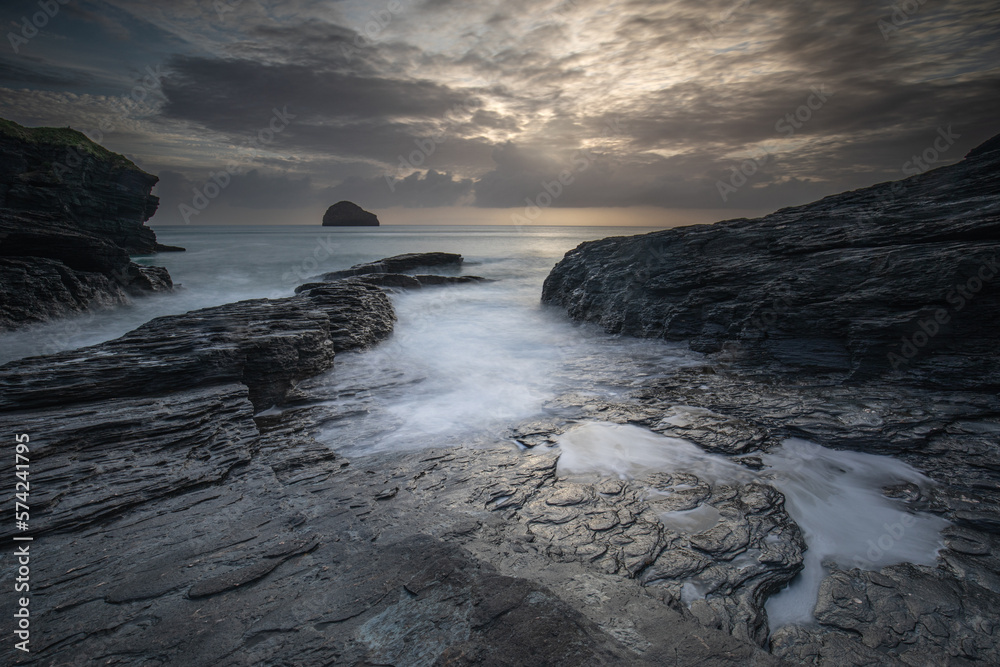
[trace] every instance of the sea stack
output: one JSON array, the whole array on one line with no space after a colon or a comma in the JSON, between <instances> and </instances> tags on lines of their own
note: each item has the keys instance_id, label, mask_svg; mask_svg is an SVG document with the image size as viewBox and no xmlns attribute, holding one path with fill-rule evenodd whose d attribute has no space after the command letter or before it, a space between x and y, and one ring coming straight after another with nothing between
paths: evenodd
<instances>
[{"instance_id":1,"label":"sea stack","mask_svg":"<svg viewBox=\"0 0 1000 667\"><path fill-rule=\"evenodd\" d=\"M349 201L341 201L329 207L324 216L322 226L379 226L379 222L376 215L363 209L359 206Z\"/></svg>"}]
</instances>

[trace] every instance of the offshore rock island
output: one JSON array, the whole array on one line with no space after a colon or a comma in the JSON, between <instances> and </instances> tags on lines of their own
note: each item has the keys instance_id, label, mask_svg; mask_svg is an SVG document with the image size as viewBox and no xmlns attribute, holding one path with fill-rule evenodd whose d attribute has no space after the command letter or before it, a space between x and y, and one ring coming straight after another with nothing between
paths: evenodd
<instances>
[{"instance_id":1,"label":"offshore rock island","mask_svg":"<svg viewBox=\"0 0 1000 667\"><path fill-rule=\"evenodd\" d=\"M376 215L367 211L350 201L341 201L329 207L323 217L322 226L379 226L379 221Z\"/></svg>"}]
</instances>

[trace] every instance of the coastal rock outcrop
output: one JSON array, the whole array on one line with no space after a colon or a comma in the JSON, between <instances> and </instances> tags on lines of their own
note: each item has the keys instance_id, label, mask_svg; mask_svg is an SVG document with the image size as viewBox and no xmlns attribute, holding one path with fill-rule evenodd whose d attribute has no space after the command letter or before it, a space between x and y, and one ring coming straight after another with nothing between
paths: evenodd
<instances>
[{"instance_id":1,"label":"coastal rock outcrop","mask_svg":"<svg viewBox=\"0 0 1000 667\"><path fill-rule=\"evenodd\" d=\"M318 279L329 280L371 274L411 274L418 269L425 268L444 268L457 269L463 264L463 258L460 254L440 252L428 252L426 253L409 253L386 258L376 261L355 265L348 269L325 273Z\"/></svg>"},{"instance_id":2,"label":"coastal rock outcrop","mask_svg":"<svg viewBox=\"0 0 1000 667\"><path fill-rule=\"evenodd\" d=\"M386 258L377 261L355 265L348 269L329 272L313 278L314 282L303 284L296 288L297 293L328 282L350 278L382 287L406 289L417 289L423 287L494 282L489 279L472 275L453 275L419 274L415 272L422 269L442 269L453 272L459 270L464 260L461 254L441 252L428 252L426 253L409 253Z\"/></svg>"},{"instance_id":3,"label":"coastal rock outcrop","mask_svg":"<svg viewBox=\"0 0 1000 667\"><path fill-rule=\"evenodd\" d=\"M8 329L98 307L107 307L127 303L130 296L173 289L167 270L132 263L129 254L147 254L162 250L181 250L159 245L152 230L143 224L156 210L158 199L149 193L158 178L141 170L123 156L110 152L71 128L26 128L0 118L0 306L0 329Z\"/></svg>"},{"instance_id":4,"label":"coastal rock outcrop","mask_svg":"<svg viewBox=\"0 0 1000 667\"><path fill-rule=\"evenodd\" d=\"M912 512L928 512L948 519L935 565L896 564L883 567L828 564L810 624L763 628L759 597L774 592L779 573L773 564L734 588L726 585L725 557L712 556L713 565L695 580L711 593L688 607L701 621L768 646L774 656L799 664L965 664L1000 661L1000 647L993 638L1000 585L996 513L1000 511L997 400L1000 359L995 342L1000 318L997 256L1000 249L1000 140L998 136L970 152L963 161L903 180L830 197L754 220L744 219L586 243L569 252L544 282L543 302L566 308L572 318L597 323L609 332L685 342L706 355L705 366L652 380L633 396L647 413L627 420L728 456L754 470L786 438L804 438L828 447L894 456L917 468L935 482L925 490L904 482L884 487L882 495L906 502ZM688 562L669 555L669 548L642 576L655 579L663 559L667 592L687 575ZM724 533L741 534L730 509ZM705 534L688 540L702 559ZM882 553L871 543L855 564ZM733 499L743 502L754 495L743 488ZM896 545L888 534L878 539L890 550Z\"/></svg>"},{"instance_id":5,"label":"coastal rock outcrop","mask_svg":"<svg viewBox=\"0 0 1000 667\"><path fill-rule=\"evenodd\" d=\"M363 209L359 206L349 201L341 201L329 207L323 217L322 226L379 226L379 221L376 215Z\"/></svg>"},{"instance_id":6,"label":"coastal rock outcrop","mask_svg":"<svg viewBox=\"0 0 1000 667\"><path fill-rule=\"evenodd\" d=\"M494 281L477 276L454 276L426 275L422 274L414 275L391 273L360 274L352 279L381 287L408 289L418 289L423 287L482 283ZM322 282L318 283L307 283L296 287L295 292L300 293L329 283Z\"/></svg>"},{"instance_id":7,"label":"coastal rock outcrop","mask_svg":"<svg viewBox=\"0 0 1000 667\"><path fill-rule=\"evenodd\" d=\"M81 656L128 656L128 662L156 660L188 665L269 664L661 664L677 653L719 666L738 660L777 665L764 651L664 605L610 565L621 560L623 572L634 572L664 544L640 496L629 492L620 528L598 537L614 554L598 566L569 562L561 569L548 568L567 489L553 485L554 453L523 456L513 449L416 451L347 460L311 438L317 424L301 417L322 412L324 402L290 387L300 378L330 369L335 353L376 343L392 329L392 307L382 290L355 278L312 287L292 298L243 302L155 320L118 340L58 355L26 359L0 367L0 428L9 433L30 433L32 569L50 574L32 606L32 616L47 619L32 632L31 654L2 649L10 664L71 664ZM524 518L503 518L517 507L494 501L506 488L517 489ZM607 514L616 501L593 493L579 509ZM592 539L601 516L583 522L574 543ZM260 413L261 408L290 399L281 409ZM534 525L540 538L536 541L523 526ZM9 584L10 569L0 572L0 583ZM521 547L521 555L498 545ZM0 536L10 540L12 524Z\"/></svg>"},{"instance_id":8,"label":"coastal rock outcrop","mask_svg":"<svg viewBox=\"0 0 1000 667\"><path fill-rule=\"evenodd\" d=\"M160 395L195 387L241 382L248 387L249 400L260 411L283 399L295 381L329 369L337 352L369 346L391 334L395 315L387 296L377 287L354 281L342 281L317 287L306 294L280 299L258 299L157 318L117 339L91 347L16 361L0 368L0 411L47 408L62 405L79 394L93 400Z\"/></svg>"},{"instance_id":9,"label":"coastal rock outcrop","mask_svg":"<svg viewBox=\"0 0 1000 667\"><path fill-rule=\"evenodd\" d=\"M568 253L545 280L542 302L564 307L572 318L598 323L608 332L686 341L697 351L731 354L742 362L770 370L797 369L848 374L854 378L893 376L907 382L992 391L1000 385L1000 353L995 343L1000 321L1000 189L1000 140L998 136L969 153L961 162L895 182L832 196L808 205L784 209L756 220L741 219L584 243Z\"/></svg>"},{"instance_id":10,"label":"coastal rock outcrop","mask_svg":"<svg viewBox=\"0 0 1000 667\"><path fill-rule=\"evenodd\" d=\"M156 212L159 199L149 193L159 178L143 171L122 155L114 153L87 138L84 134L69 128L25 127L0 118L0 208L54 214L69 226L94 233L111 241L130 254L150 254L164 247L157 244L155 233L143 224Z\"/></svg>"}]
</instances>

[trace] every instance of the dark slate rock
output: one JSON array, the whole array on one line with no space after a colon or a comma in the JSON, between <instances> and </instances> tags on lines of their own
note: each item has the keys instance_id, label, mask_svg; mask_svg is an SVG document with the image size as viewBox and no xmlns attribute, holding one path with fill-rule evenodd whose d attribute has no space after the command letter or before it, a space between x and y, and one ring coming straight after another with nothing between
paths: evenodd
<instances>
[{"instance_id":1,"label":"dark slate rock","mask_svg":"<svg viewBox=\"0 0 1000 667\"><path fill-rule=\"evenodd\" d=\"M173 289L166 269L140 266L131 262L128 254L149 254L168 247L157 244L154 232L144 224L156 210L158 198L149 194L158 177L145 173L121 155L110 152L72 129L26 128L0 118L0 316L0 330L7 330L95 308L106 308L128 303L131 296Z\"/></svg>"},{"instance_id":2,"label":"dark slate rock","mask_svg":"<svg viewBox=\"0 0 1000 667\"><path fill-rule=\"evenodd\" d=\"M459 267L464 260L460 254L437 252L427 253L409 253L387 258L374 262L356 265L349 269L331 272L322 275L320 280L331 280L348 277L370 274L412 274L417 269L435 267Z\"/></svg>"},{"instance_id":3,"label":"dark slate rock","mask_svg":"<svg viewBox=\"0 0 1000 667\"><path fill-rule=\"evenodd\" d=\"M353 203L348 201L341 201L329 207L323 217L322 226L379 226L379 222L376 215L365 210Z\"/></svg>"},{"instance_id":4,"label":"dark slate rock","mask_svg":"<svg viewBox=\"0 0 1000 667\"><path fill-rule=\"evenodd\" d=\"M395 317L391 305L382 290L363 283L344 281L317 288L304 295L272 300L252 300L155 319L120 338L91 347L12 362L0 368L0 411L63 405L70 396L85 395L92 400L155 395L201 386L239 382L247 385L251 402L260 410L282 400L295 381L331 368L335 352L369 346L390 335Z\"/></svg>"},{"instance_id":5,"label":"dark slate rock","mask_svg":"<svg viewBox=\"0 0 1000 667\"><path fill-rule=\"evenodd\" d=\"M81 133L68 128L27 128L0 118L0 209L54 214L71 227L105 238L131 254L144 254L156 251L156 234L143 224L156 212L159 199L149 193L159 178L143 171L125 157L107 150Z\"/></svg>"},{"instance_id":6,"label":"dark slate rock","mask_svg":"<svg viewBox=\"0 0 1000 667\"><path fill-rule=\"evenodd\" d=\"M1000 376L1000 350L995 343L1000 321L1000 189L1000 150L996 138L970 153L963 161L897 182L832 196L808 205L785 209L756 220L741 219L584 243L568 253L545 280L542 301L566 308L572 318L600 323L608 332L689 341L694 350L711 353L725 352L745 363L774 370L797 369L848 374L857 379L888 376L955 388L997 389Z\"/></svg>"}]
</instances>

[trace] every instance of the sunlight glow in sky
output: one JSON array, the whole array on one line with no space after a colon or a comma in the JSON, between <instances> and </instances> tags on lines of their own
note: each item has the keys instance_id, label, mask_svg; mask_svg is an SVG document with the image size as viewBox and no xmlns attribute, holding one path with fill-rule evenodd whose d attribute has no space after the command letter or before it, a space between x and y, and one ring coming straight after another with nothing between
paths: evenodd
<instances>
[{"instance_id":1,"label":"sunlight glow in sky","mask_svg":"<svg viewBox=\"0 0 1000 667\"><path fill-rule=\"evenodd\" d=\"M456 0L315 1L183 0L155 4L131 0L73 0L23 44L6 40L0 58L0 116L28 125L71 126L160 176L161 208L153 222L182 223L179 208L216 173L235 163L241 171L194 224L217 224L284 211L310 212L347 198L375 211L462 208L504 209L507 218L533 204L564 171L570 174L538 224L553 224L556 209L619 209L621 224L675 224L696 209L723 218L765 211L901 176L901 165L932 142L939 127L951 126L961 137L938 166L959 160L968 149L1000 131L996 117L1000 72L1000 14L991 0L925 2L913 14L899 15L890 3L753 0L577 0L460 2ZM11 0L0 12L8 34L19 35L36 2ZM799 112L817 87L829 93L789 135L776 129L782 119ZM731 192L722 187L747 160L757 161L746 183ZM290 121L276 133L267 132L275 109L287 113Z\"/></svg>"}]
</instances>

